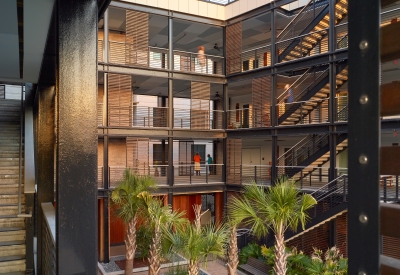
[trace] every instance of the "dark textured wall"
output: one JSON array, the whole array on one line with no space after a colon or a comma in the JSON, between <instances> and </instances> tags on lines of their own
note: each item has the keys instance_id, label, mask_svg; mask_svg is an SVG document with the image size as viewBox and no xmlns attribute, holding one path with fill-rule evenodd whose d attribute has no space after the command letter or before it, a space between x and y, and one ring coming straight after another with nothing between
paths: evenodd
<instances>
[{"instance_id":1,"label":"dark textured wall","mask_svg":"<svg viewBox=\"0 0 400 275\"><path fill-rule=\"evenodd\" d=\"M58 120L57 127L57 212L56 226L57 234L57 274L97 274L97 141L97 111L96 107L97 99L97 19L98 21L97 0L57 0L58 58L57 83L56 87Z\"/></svg>"}]
</instances>

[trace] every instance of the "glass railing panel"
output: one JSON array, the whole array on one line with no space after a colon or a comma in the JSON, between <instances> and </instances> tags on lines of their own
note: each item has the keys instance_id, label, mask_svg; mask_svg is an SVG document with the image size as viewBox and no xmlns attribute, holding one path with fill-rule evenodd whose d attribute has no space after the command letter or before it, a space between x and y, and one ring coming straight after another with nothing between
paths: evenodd
<instances>
[{"instance_id":1,"label":"glass railing panel","mask_svg":"<svg viewBox=\"0 0 400 275\"><path fill-rule=\"evenodd\" d=\"M204 184L223 184L222 179L222 172L223 164L208 164L202 162L200 165L200 169L197 171L194 164L187 164L181 163L177 165L174 165L174 185L181 185Z\"/></svg>"}]
</instances>

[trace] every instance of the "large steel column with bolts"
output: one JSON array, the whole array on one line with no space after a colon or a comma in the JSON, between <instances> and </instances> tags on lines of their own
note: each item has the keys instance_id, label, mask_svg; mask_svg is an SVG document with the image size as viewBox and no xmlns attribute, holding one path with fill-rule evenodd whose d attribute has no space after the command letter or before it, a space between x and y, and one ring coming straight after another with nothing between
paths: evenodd
<instances>
[{"instance_id":1,"label":"large steel column with bolts","mask_svg":"<svg viewBox=\"0 0 400 275\"><path fill-rule=\"evenodd\" d=\"M56 107L57 119L56 128L57 146L56 169L56 256L57 274L97 274L98 219L97 182L98 143L97 130L97 45L98 23L98 9L96 0L82 0L78 1L58 0L56 4L57 28L57 37Z\"/></svg>"},{"instance_id":2,"label":"large steel column with bolts","mask_svg":"<svg viewBox=\"0 0 400 275\"><path fill-rule=\"evenodd\" d=\"M380 41L379 37L381 1L371 0L350 0L349 5L349 54L349 104L348 137L349 147L348 166L349 172L348 237L348 257L349 261L348 274L371 275L380 273L380 228L379 201L380 153L379 149L380 145Z\"/></svg>"}]
</instances>

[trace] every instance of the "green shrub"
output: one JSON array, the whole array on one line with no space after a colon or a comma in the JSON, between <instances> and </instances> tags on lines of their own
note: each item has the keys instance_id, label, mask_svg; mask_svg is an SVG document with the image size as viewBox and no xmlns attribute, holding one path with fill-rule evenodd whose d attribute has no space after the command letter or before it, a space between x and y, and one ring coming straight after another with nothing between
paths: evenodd
<instances>
[{"instance_id":1,"label":"green shrub","mask_svg":"<svg viewBox=\"0 0 400 275\"><path fill-rule=\"evenodd\" d=\"M261 247L255 243L250 243L245 247L240 250L239 257L239 264L244 264L247 262L249 257L250 257L258 259L263 260L263 257L261 251Z\"/></svg>"},{"instance_id":2,"label":"green shrub","mask_svg":"<svg viewBox=\"0 0 400 275\"><path fill-rule=\"evenodd\" d=\"M140 225L136 233L137 249L139 253L140 251L140 256L142 259L150 257L149 256L149 249L152 242L153 232L152 228L150 226Z\"/></svg>"}]
</instances>

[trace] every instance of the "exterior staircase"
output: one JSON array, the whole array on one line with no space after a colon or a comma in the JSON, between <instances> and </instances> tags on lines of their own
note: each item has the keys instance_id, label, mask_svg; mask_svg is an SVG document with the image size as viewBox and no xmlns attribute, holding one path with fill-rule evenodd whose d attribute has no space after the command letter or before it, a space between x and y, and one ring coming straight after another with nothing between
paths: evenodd
<instances>
[{"instance_id":1,"label":"exterior staircase","mask_svg":"<svg viewBox=\"0 0 400 275\"><path fill-rule=\"evenodd\" d=\"M279 112L278 125L294 125L302 122L304 118L310 115L315 110L323 104L327 102L326 99L328 99L330 94L329 73L329 67L326 65L317 67L313 67L308 70L298 79L292 84L290 88L279 96L278 101L278 108ZM336 65L337 72L336 79L336 90L340 89L348 80L347 61L343 61ZM288 93L290 89L294 96L294 103L290 104L285 104L284 100ZM284 106L283 110L280 106ZM320 122L326 122L321 120Z\"/></svg>"},{"instance_id":2,"label":"exterior staircase","mask_svg":"<svg viewBox=\"0 0 400 275\"><path fill-rule=\"evenodd\" d=\"M0 99L0 274L25 274L26 266L25 260L26 250L26 242L25 219L19 216L19 205L20 149L20 143L21 127L20 123L21 117L21 100L10 100ZM21 184L21 212L24 213L24 207L25 201L23 193L23 184ZM21 167L21 183L23 183L23 167ZM23 159L21 159L21 165L23 165Z\"/></svg>"},{"instance_id":3,"label":"exterior staircase","mask_svg":"<svg viewBox=\"0 0 400 275\"><path fill-rule=\"evenodd\" d=\"M307 56L314 49L318 47L322 48L322 40L328 36L329 20L329 1L325 0L311 0L285 28L277 37L278 58L278 62L282 62L294 60ZM339 24L348 14L348 5L347 0L337 0L335 6L335 25Z\"/></svg>"},{"instance_id":4,"label":"exterior staircase","mask_svg":"<svg viewBox=\"0 0 400 275\"><path fill-rule=\"evenodd\" d=\"M304 138L294 146L278 158L278 176L286 175L290 178L292 178L296 183L307 177L320 177L318 176L313 176L313 172L320 168L324 164L328 162L330 158L329 143L329 134L313 135L309 135ZM347 134L340 134L337 138L336 155L348 148ZM322 180L316 179L317 185L327 183L327 175L325 175L326 180Z\"/></svg>"}]
</instances>

